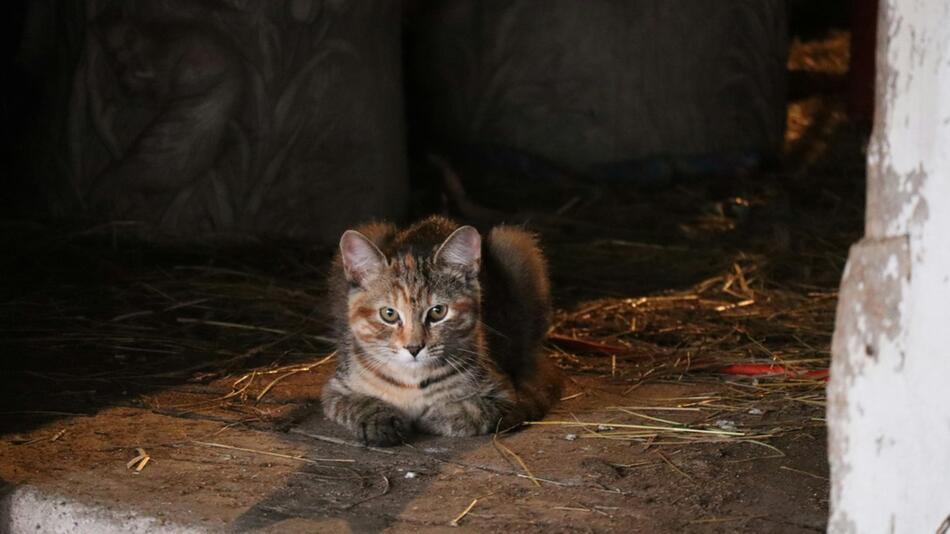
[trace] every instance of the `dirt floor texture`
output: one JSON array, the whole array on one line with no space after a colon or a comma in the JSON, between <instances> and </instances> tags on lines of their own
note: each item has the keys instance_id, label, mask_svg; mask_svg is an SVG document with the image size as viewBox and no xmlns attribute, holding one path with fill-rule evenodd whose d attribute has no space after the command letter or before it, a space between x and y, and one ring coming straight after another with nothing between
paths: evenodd
<instances>
[{"instance_id":1,"label":"dirt floor texture","mask_svg":"<svg viewBox=\"0 0 950 534\"><path fill-rule=\"evenodd\" d=\"M549 258L557 309L547 353L568 375L564 397L548 416L515 432L464 439L421 437L396 448L363 448L319 414L319 391L334 365L323 296L329 251L292 243L256 241L186 247L141 241L136 225L112 224L79 231L34 223L3 223L0 316L3 386L0 416L0 479L10 488L27 484L53 494L210 531L335 532L393 531L696 532L817 532L825 530L828 502L824 401L837 289L848 246L861 235L864 203L861 133L846 123L837 85L807 81L839 78L848 34L834 33L792 47L793 96L785 161L711 176L675 171L661 188L592 182L559 170L556 177L519 176L455 163L479 218L505 218L537 231ZM505 195L480 192L478 183L511 188ZM561 188L537 188L539 180L557 180Z\"/></svg>"}]
</instances>

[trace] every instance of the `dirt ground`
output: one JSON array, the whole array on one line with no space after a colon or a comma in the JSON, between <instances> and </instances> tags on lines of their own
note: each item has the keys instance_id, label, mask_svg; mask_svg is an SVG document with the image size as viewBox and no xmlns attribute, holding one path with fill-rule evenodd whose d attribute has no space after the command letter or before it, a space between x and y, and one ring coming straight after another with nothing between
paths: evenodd
<instances>
[{"instance_id":1,"label":"dirt ground","mask_svg":"<svg viewBox=\"0 0 950 534\"><path fill-rule=\"evenodd\" d=\"M825 521L827 485L823 430L819 425L772 441L770 448L743 442L665 446L618 439L598 439L595 435L552 425L504 436L463 439L425 438L394 449L369 450L349 443L339 429L318 417L287 433L266 424L240 423L247 416L220 409L176 416L173 408L114 407L101 410L94 416L61 420L22 437L43 441L12 444L8 436L0 451L3 478L12 483L27 483L89 503L100 503L208 529L272 529L276 532L353 531L442 531L475 499L476 503L458 527L475 531L544 530L558 532L790 532L822 530ZM715 385L648 384L624 396L625 384L604 384L600 377L580 378L570 392L590 392L565 402L547 419L623 421L604 405L674 404L716 393ZM329 367L318 372L297 374L285 380L270 403L256 407L279 421L281 413L314 396ZM801 414L771 413L767 415L738 415L733 419L740 428L767 420L772 424ZM166 391L151 397L151 403L173 405L202 395ZM139 446L153 458L141 472L125 468ZM512 459L516 453L531 474Z\"/></svg>"},{"instance_id":2,"label":"dirt ground","mask_svg":"<svg viewBox=\"0 0 950 534\"><path fill-rule=\"evenodd\" d=\"M846 64L847 34L834 33L795 45L790 64L800 85L789 107L788 149L783 161L715 176L674 173L660 189L591 183L558 173L559 187L537 195L536 177L491 176L512 188L509 205L470 189L478 204L538 231L550 261L557 311L548 352L568 376L564 397L545 420L513 433L465 439L422 437L390 450L362 448L319 415L318 392L334 366L322 298L328 252L296 244L257 241L187 247L142 242L134 224L71 228L23 222L4 222L0 317L4 385L0 415L0 479L10 487L28 484L78 500L210 530L319 531L465 531L628 532L823 532L828 508L824 388L838 283L849 244L861 235L863 216L862 133L846 123L834 79ZM495 171L459 165L462 180L479 180ZM810 73L824 82L809 85Z\"/></svg>"}]
</instances>

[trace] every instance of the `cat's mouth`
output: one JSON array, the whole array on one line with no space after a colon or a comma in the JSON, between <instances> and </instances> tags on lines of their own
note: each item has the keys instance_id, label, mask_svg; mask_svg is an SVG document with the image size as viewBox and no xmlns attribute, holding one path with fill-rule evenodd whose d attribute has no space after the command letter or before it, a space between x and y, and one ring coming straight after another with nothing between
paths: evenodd
<instances>
[{"instance_id":1,"label":"cat's mouth","mask_svg":"<svg viewBox=\"0 0 950 534\"><path fill-rule=\"evenodd\" d=\"M410 366L423 365L432 359L427 347L423 348L414 355L404 348L400 348L397 352L395 356L396 361L404 365Z\"/></svg>"}]
</instances>

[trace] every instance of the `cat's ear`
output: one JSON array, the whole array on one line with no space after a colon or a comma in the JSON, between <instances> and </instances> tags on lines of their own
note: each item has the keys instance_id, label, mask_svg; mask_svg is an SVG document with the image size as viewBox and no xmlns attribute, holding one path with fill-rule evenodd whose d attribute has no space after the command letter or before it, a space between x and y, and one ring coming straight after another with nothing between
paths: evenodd
<instances>
[{"instance_id":1,"label":"cat's ear","mask_svg":"<svg viewBox=\"0 0 950 534\"><path fill-rule=\"evenodd\" d=\"M342 236L339 244L345 273L347 280L357 284L361 284L382 270L386 264L385 255L365 236L356 230L347 230Z\"/></svg>"},{"instance_id":2,"label":"cat's ear","mask_svg":"<svg viewBox=\"0 0 950 534\"><path fill-rule=\"evenodd\" d=\"M473 272L477 273L479 269L481 256L481 237L476 229L471 226L462 226L456 230L444 241L435 254L435 262L461 266Z\"/></svg>"}]
</instances>

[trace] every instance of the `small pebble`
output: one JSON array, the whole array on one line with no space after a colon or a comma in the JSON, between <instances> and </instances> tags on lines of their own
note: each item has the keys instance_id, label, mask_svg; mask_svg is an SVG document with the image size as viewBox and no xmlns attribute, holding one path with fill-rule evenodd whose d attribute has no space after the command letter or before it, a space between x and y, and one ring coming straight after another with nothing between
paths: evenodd
<instances>
[{"instance_id":1,"label":"small pebble","mask_svg":"<svg viewBox=\"0 0 950 534\"><path fill-rule=\"evenodd\" d=\"M737 426L734 421L724 419L720 419L715 422L715 426L723 430L728 431L737 431Z\"/></svg>"},{"instance_id":2,"label":"small pebble","mask_svg":"<svg viewBox=\"0 0 950 534\"><path fill-rule=\"evenodd\" d=\"M577 434L570 433L572 434L567 434L565 435L565 439L569 441L573 441L577 439Z\"/></svg>"},{"instance_id":3,"label":"small pebble","mask_svg":"<svg viewBox=\"0 0 950 534\"><path fill-rule=\"evenodd\" d=\"M749 414L754 415L761 415L764 413L762 409L757 408L753 408L748 411Z\"/></svg>"},{"instance_id":4,"label":"small pebble","mask_svg":"<svg viewBox=\"0 0 950 534\"><path fill-rule=\"evenodd\" d=\"M418 473L411 471L409 471L405 473L404 478L409 479L414 479L418 477Z\"/></svg>"}]
</instances>

